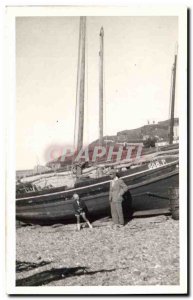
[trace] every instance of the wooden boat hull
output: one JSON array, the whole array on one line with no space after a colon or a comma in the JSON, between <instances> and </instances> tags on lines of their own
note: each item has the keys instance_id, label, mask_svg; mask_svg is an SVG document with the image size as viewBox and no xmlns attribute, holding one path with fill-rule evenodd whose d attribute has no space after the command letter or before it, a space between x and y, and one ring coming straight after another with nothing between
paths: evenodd
<instances>
[{"instance_id":1,"label":"wooden boat hull","mask_svg":"<svg viewBox=\"0 0 193 300\"><path fill-rule=\"evenodd\" d=\"M16 219L28 223L41 224L68 223L76 221L73 210L71 196L76 192L82 197L87 207L89 216L91 219L95 219L110 215L110 209L108 197L109 195L109 186L110 182L108 177L106 178L98 179L98 182L93 183L93 181L85 185L84 183L80 183L78 187L70 190L49 193L41 195L32 195L28 197L22 198L16 201ZM131 172L122 172L121 177L128 186L129 190L124 199L123 204L125 215L127 216L135 211L142 211L152 209L169 208L168 189L172 187L178 187L179 183L177 161L174 161L166 164L154 169L149 169L145 166L141 168L137 168Z\"/></svg>"}]
</instances>

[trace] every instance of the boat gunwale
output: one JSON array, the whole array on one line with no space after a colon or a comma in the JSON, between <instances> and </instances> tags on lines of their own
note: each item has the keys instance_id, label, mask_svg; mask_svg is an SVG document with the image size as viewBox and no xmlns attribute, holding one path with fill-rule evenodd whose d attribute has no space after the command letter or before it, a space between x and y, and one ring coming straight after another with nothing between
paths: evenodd
<instances>
[{"instance_id":1,"label":"boat gunwale","mask_svg":"<svg viewBox=\"0 0 193 300\"><path fill-rule=\"evenodd\" d=\"M101 185L105 184L110 183L111 179L97 183L93 184L75 188L62 191L58 192L49 193L45 194L37 195L26 197L20 198L16 198L16 201L18 201L34 199L34 200L38 198L46 197L54 195L65 194L71 192L80 190L88 188L95 186ZM122 179L138 175L144 173L151 172L163 169L176 164L180 161L178 160L175 161L171 162L161 166L154 169L150 169L144 170L140 172L134 174L130 174L120 177Z\"/></svg>"},{"instance_id":2,"label":"boat gunwale","mask_svg":"<svg viewBox=\"0 0 193 300\"><path fill-rule=\"evenodd\" d=\"M168 174L164 174L157 177L153 179L146 180L141 183L134 184L132 185L128 185L128 191L133 190L139 187L144 187L142 186L148 185L167 178L174 176L178 174L178 170L173 170L175 171L172 171ZM71 199L66 200L62 199L61 199L57 202L53 202L45 205L47 207L57 206L61 204L58 202L62 202L68 205L71 205L73 200ZM92 198L103 197L107 196L108 194L107 190L106 192L102 192L96 195L92 195L86 196L84 197L84 201L88 200L92 200ZM33 209L39 209L41 205L45 210L44 203L36 203L37 207L35 207L33 206ZM19 206L17 209L17 211L22 210L26 208L25 206ZM138 196L136 195L135 195L133 196ZM27 207L26 211L28 209ZM33 205L33 203L31 204Z\"/></svg>"}]
</instances>

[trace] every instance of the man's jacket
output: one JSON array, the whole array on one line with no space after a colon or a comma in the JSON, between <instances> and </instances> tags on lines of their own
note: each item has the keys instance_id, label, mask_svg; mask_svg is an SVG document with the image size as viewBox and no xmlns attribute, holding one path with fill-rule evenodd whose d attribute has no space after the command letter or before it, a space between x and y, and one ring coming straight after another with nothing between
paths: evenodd
<instances>
[{"instance_id":1,"label":"man's jacket","mask_svg":"<svg viewBox=\"0 0 193 300\"><path fill-rule=\"evenodd\" d=\"M111 203L111 201L113 202L122 201L123 198L122 197L124 194L128 189L127 185L126 185L122 179L116 179L118 180L111 181L110 186L109 196L109 200Z\"/></svg>"}]
</instances>

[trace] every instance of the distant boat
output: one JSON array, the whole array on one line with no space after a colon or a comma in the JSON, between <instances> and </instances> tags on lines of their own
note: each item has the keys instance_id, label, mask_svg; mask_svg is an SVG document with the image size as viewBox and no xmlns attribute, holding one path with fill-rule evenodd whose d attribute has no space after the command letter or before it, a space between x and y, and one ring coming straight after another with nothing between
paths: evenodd
<instances>
[{"instance_id":1,"label":"distant boat","mask_svg":"<svg viewBox=\"0 0 193 300\"><path fill-rule=\"evenodd\" d=\"M109 200L108 199L110 183L110 177L107 175L96 179L84 178L75 184L75 188L67 188L66 186L55 188L51 188L47 190L33 190L28 183L28 188L20 189L16 187L16 219L20 221L32 224L42 224L67 223L75 221L72 203L72 195L77 192L85 202L91 219L99 218L110 214ZM168 209L169 205L168 189L172 187L178 187L179 183L179 162L178 155L169 155L165 154L152 158L140 165L133 168L129 168L124 171L119 171L119 175L128 186L128 191L124 196L123 206L126 216L132 213L140 212L144 213L150 210L163 209ZM85 44L85 34L86 22L85 17L81 17L80 26L79 53L79 66L78 71L79 89L79 118L78 149L82 148L83 139L84 93ZM100 133L99 142L102 138L103 131L102 128L102 118L100 115ZM102 29L100 35L103 40L104 31ZM103 54L100 51L100 58L103 58ZM100 79L100 88L102 88L102 82ZM102 108L102 102L100 98L101 106ZM101 62L100 66L104 65ZM101 98L103 94L101 91Z\"/></svg>"}]
</instances>

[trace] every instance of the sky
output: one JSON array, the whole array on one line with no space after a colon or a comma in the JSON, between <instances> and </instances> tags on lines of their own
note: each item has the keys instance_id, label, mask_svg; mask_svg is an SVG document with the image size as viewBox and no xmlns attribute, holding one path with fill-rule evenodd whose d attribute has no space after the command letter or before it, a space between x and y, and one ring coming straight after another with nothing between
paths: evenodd
<instances>
[{"instance_id":1,"label":"sky","mask_svg":"<svg viewBox=\"0 0 193 300\"><path fill-rule=\"evenodd\" d=\"M98 138L99 132L98 124L99 116L99 39L100 27L104 27L104 135L113 135L122 130L137 128L153 121L157 122L168 119L169 115L170 88L171 84L171 71L174 60L175 48L178 41L178 17L155 17L87 17L85 103L84 143L87 144ZM16 22L16 169L29 169L38 164L45 164L48 158L47 152L50 146L59 145L73 145L74 134L78 50L79 28L79 17L17 17ZM178 116L178 76L177 74L175 116Z\"/></svg>"}]
</instances>

